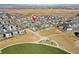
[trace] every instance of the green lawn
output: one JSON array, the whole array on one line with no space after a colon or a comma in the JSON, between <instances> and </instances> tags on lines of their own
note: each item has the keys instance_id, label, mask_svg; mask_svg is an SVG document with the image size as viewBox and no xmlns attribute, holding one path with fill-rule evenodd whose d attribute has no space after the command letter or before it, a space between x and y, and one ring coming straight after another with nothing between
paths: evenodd
<instances>
[{"instance_id":1,"label":"green lawn","mask_svg":"<svg viewBox=\"0 0 79 59\"><path fill-rule=\"evenodd\" d=\"M40 44L35 44L26 43L22 44L19 44L11 46L6 48L1 51L3 55L4 54L68 54L68 52L66 52L57 48L44 45Z\"/></svg>"}]
</instances>

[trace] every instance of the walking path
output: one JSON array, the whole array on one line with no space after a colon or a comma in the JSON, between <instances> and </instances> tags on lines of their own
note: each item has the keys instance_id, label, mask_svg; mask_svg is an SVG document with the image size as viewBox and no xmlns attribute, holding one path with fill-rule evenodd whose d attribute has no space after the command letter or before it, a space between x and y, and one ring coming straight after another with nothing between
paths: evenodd
<instances>
[{"instance_id":1,"label":"walking path","mask_svg":"<svg viewBox=\"0 0 79 59\"><path fill-rule=\"evenodd\" d=\"M46 36L45 38L45 36L41 36L40 34L29 29L25 29L28 31L34 34L35 35L40 37L40 40L34 41L35 43L39 42L43 40L48 40L50 39ZM55 43L56 43L57 47L59 47L59 45L55 40L51 40Z\"/></svg>"}]
</instances>

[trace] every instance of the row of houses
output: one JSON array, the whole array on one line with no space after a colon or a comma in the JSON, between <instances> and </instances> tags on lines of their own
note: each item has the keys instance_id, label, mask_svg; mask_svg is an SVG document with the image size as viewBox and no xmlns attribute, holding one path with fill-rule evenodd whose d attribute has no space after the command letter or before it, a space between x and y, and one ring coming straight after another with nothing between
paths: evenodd
<instances>
[{"instance_id":1,"label":"row of houses","mask_svg":"<svg viewBox=\"0 0 79 59\"><path fill-rule=\"evenodd\" d=\"M79 29L78 30L79 26L79 19L76 19L76 17L72 18L70 18L64 21L60 21L59 24L59 28L63 29L65 31L78 31Z\"/></svg>"},{"instance_id":2,"label":"row of houses","mask_svg":"<svg viewBox=\"0 0 79 59\"><path fill-rule=\"evenodd\" d=\"M5 38L9 38L16 35L20 34L24 34L26 31L26 29L19 29L21 30L9 31L1 33L0 34L0 38L3 38L1 39L0 40L1 40Z\"/></svg>"},{"instance_id":3,"label":"row of houses","mask_svg":"<svg viewBox=\"0 0 79 59\"><path fill-rule=\"evenodd\" d=\"M16 13L0 13L1 20L2 19L12 19L16 18L20 16L22 16L22 14Z\"/></svg>"},{"instance_id":4,"label":"row of houses","mask_svg":"<svg viewBox=\"0 0 79 59\"><path fill-rule=\"evenodd\" d=\"M0 24L0 33L3 32L12 31L13 30L17 30L17 29L16 25L10 24Z\"/></svg>"}]
</instances>

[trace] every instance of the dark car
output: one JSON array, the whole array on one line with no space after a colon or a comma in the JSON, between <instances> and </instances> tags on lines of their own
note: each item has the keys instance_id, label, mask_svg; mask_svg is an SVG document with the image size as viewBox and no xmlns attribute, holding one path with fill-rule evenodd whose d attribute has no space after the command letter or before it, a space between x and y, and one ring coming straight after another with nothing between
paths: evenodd
<instances>
[{"instance_id":1,"label":"dark car","mask_svg":"<svg viewBox=\"0 0 79 59\"><path fill-rule=\"evenodd\" d=\"M79 37L79 32L74 32L75 36Z\"/></svg>"}]
</instances>

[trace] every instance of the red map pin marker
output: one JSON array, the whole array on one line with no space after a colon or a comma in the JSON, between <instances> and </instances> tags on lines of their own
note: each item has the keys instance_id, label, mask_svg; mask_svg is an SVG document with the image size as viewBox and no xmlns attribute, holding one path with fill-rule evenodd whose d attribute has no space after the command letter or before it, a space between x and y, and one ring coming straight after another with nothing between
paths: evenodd
<instances>
[{"instance_id":1,"label":"red map pin marker","mask_svg":"<svg viewBox=\"0 0 79 59\"><path fill-rule=\"evenodd\" d=\"M35 22L37 18L37 16L36 15L32 15L32 21Z\"/></svg>"}]
</instances>

